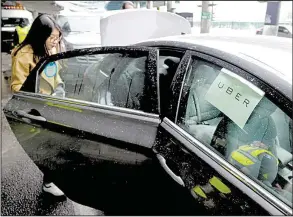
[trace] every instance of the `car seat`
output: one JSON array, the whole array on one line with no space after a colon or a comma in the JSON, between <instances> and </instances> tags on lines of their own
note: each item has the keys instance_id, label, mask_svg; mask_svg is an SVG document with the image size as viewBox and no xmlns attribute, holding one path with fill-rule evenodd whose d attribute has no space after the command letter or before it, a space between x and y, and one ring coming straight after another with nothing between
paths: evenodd
<instances>
[{"instance_id":1,"label":"car seat","mask_svg":"<svg viewBox=\"0 0 293 217\"><path fill-rule=\"evenodd\" d=\"M83 93L84 91L84 99L88 101L95 102L101 104L106 104L104 99L102 99L105 94L107 88L106 85L112 70L116 68L118 64L121 59L121 54L106 54L108 55L103 55L97 62L93 63L85 70L84 77L84 85L83 83L84 88Z\"/></svg>"},{"instance_id":2,"label":"car seat","mask_svg":"<svg viewBox=\"0 0 293 217\"><path fill-rule=\"evenodd\" d=\"M185 124L187 127L189 132L202 142L210 144L217 126L221 120L221 111L205 100L205 96L211 85L219 73L211 67L206 65L200 65L194 73L193 81L190 89L186 111L185 118Z\"/></svg>"},{"instance_id":3,"label":"car seat","mask_svg":"<svg viewBox=\"0 0 293 217\"><path fill-rule=\"evenodd\" d=\"M147 57L142 57L140 58L136 58L132 60L128 59L129 63L126 65L124 65L124 69L121 70L119 75L116 83L113 82L109 90L111 94L113 105L121 107L141 110L141 100L143 96L145 83L145 79L146 63Z\"/></svg>"}]
</instances>

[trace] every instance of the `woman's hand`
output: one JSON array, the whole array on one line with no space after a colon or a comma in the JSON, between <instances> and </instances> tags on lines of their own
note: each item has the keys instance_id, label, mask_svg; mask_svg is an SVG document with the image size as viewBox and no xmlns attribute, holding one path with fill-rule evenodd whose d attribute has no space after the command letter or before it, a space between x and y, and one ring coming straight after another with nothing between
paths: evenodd
<instances>
[{"instance_id":1,"label":"woman's hand","mask_svg":"<svg viewBox=\"0 0 293 217\"><path fill-rule=\"evenodd\" d=\"M59 84L55 89L52 95L52 96L56 96L64 98L65 97L65 93L64 86L63 84Z\"/></svg>"}]
</instances>

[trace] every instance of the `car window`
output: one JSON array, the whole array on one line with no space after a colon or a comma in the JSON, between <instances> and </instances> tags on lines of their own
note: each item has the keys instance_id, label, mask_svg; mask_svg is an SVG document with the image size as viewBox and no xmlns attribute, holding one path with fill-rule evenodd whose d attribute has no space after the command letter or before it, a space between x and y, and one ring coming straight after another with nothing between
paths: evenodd
<instances>
[{"instance_id":1,"label":"car window","mask_svg":"<svg viewBox=\"0 0 293 217\"><path fill-rule=\"evenodd\" d=\"M152 82L150 76L146 76L147 70L148 52L131 54L127 53L118 53L115 53L88 55L84 55L65 59L57 61L58 68L61 79L64 83L65 97L68 98L92 102L103 105L114 106L132 109L145 111L146 104L150 101L147 92L149 87ZM44 71L46 73L46 67ZM42 85L40 82L39 86Z\"/></svg>"},{"instance_id":2,"label":"car window","mask_svg":"<svg viewBox=\"0 0 293 217\"><path fill-rule=\"evenodd\" d=\"M25 20L27 22L29 22L29 20L25 18L12 18L2 17L1 19L2 23L1 21L1 27L15 27L19 25Z\"/></svg>"},{"instance_id":3,"label":"car window","mask_svg":"<svg viewBox=\"0 0 293 217\"><path fill-rule=\"evenodd\" d=\"M280 26L279 25L278 32L284 33L288 33L289 31L284 27Z\"/></svg>"},{"instance_id":4,"label":"car window","mask_svg":"<svg viewBox=\"0 0 293 217\"><path fill-rule=\"evenodd\" d=\"M248 81L241 77L226 69L204 61L194 59L186 76L183 86L177 120L177 124L192 136L204 144L238 169L261 185L270 192L292 207L292 119L267 98L265 93Z\"/></svg>"}]
</instances>

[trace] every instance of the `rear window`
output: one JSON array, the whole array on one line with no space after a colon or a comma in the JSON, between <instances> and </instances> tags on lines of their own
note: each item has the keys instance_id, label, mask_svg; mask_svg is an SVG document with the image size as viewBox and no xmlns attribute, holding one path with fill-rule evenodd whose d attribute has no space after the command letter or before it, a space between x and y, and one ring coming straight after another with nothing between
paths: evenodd
<instances>
[{"instance_id":1,"label":"rear window","mask_svg":"<svg viewBox=\"0 0 293 217\"><path fill-rule=\"evenodd\" d=\"M26 20L28 22L29 20L25 18L11 18L3 17L1 18L2 20L1 27L15 27L19 25L23 20Z\"/></svg>"}]
</instances>

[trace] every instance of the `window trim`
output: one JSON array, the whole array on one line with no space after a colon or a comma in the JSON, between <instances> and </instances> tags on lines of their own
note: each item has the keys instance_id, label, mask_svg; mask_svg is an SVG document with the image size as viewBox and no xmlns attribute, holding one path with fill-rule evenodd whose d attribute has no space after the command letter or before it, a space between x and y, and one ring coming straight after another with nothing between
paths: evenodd
<instances>
[{"instance_id":1,"label":"window trim","mask_svg":"<svg viewBox=\"0 0 293 217\"><path fill-rule=\"evenodd\" d=\"M175 74L171 83L170 88L172 92L172 97L170 103L170 109L169 114L166 115L170 120L176 122L178 105L181 95L181 86L182 82L185 77L186 72L187 72L191 62L191 51L187 50L183 56Z\"/></svg>"},{"instance_id":2,"label":"window trim","mask_svg":"<svg viewBox=\"0 0 293 217\"><path fill-rule=\"evenodd\" d=\"M156 74L157 82L156 80L157 89L156 87L157 91L157 98L158 108L158 112L161 116L161 98L160 85L159 70L158 72L159 68L159 63L160 51L161 50L157 49L157 61L156 65L157 69L156 72L157 70Z\"/></svg>"},{"instance_id":3,"label":"window trim","mask_svg":"<svg viewBox=\"0 0 293 217\"><path fill-rule=\"evenodd\" d=\"M186 58L189 63L186 67L186 70L182 70L178 73L183 73L183 80L177 80L174 84L174 88L180 86L180 90L183 90L186 74L188 70L192 63L192 59L200 60L204 61L210 64L225 68L248 81L262 90L266 93L265 96L271 101L286 114L291 118L290 114L292 114L292 106L281 106L284 100L288 105L292 105L292 102L282 94L272 88L267 84L255 76L248 72L238 67L215 57L195 51L187 51L188 55L187 55L182 58ZM249 186L252 190L254 189L259 194L266 200L284 210L288 213L292 213L292 209L284 202L278 198L262 186L240 171L235 168L231 174L234 176L245 177L244 180L248 180ZM200 144L202 146L207 146L199 141L184 130L178 126L178 116L182 97L180 91L180 96L177 100L175 118L175 124L183 131L195 140L196 144ZM224 166L227 162L233 168L235 167L231 165L217 153L208 147L205 147L209 150L205 152L214 157L211 159L217 160L223 164ZM267 93L271 93L268 96ZM174 78L177 76L175 74ZM182 74L180 77L182 78ZM216 157L214 156L216 153Z\"/></svg>"},{"instance_id":4,"label":"window trim","mask_svg":"<svg viewBox=\"0 0 293 217\"><path fill-rule=\"evenodd\" d=\"M14 94L13 97L25 97L29 99L31 99L45 101L47 100L54 101L57 103L64 103L79 107L84 107L103 110L107 110L111 112L116 112L123 113L129 115L133 115L140 116L143 118L159 119L159 115L154 113L142 112L144 111L126 108L115 106L111 106L99 104L94 102L90 102L76 99L66 98L62 98L44 94L19 91ZM157 121L153 122L157 124Z\"/></svg>"},{"instance_id":5,"label":"window trim","mask_svg":"<svg viewBox=\"0 0 293 217\"><path fill-rule=\"evenodd\" d=\"M157 75L158 67L157 69L158 62L157 57L158 53L158 49L154 48L133 46L112 46L110 47L100 47L92 48L78 49L60 53L46 57L41 59L30 73L20 90L21 91L25 92L38 94L37 91L38 79L41 73L44 69L47 64L51 62L66 59L80 56L91 55L103 54L118 53L123 53L121 54L136 52L145 53L147 57L147 62L146 69L148 73L145 73L146 76L149 76L149 80L154 81L154 84L157 85ZM159 114L158 99L158 94L157 87L152 89L152 84L147 87L153 90L150 91L151 97L149 97L151 102L150 111L143 111L147 113ZM138 110L132 109L130 109L136 111Z\"/></svg>"}]
</instances>

